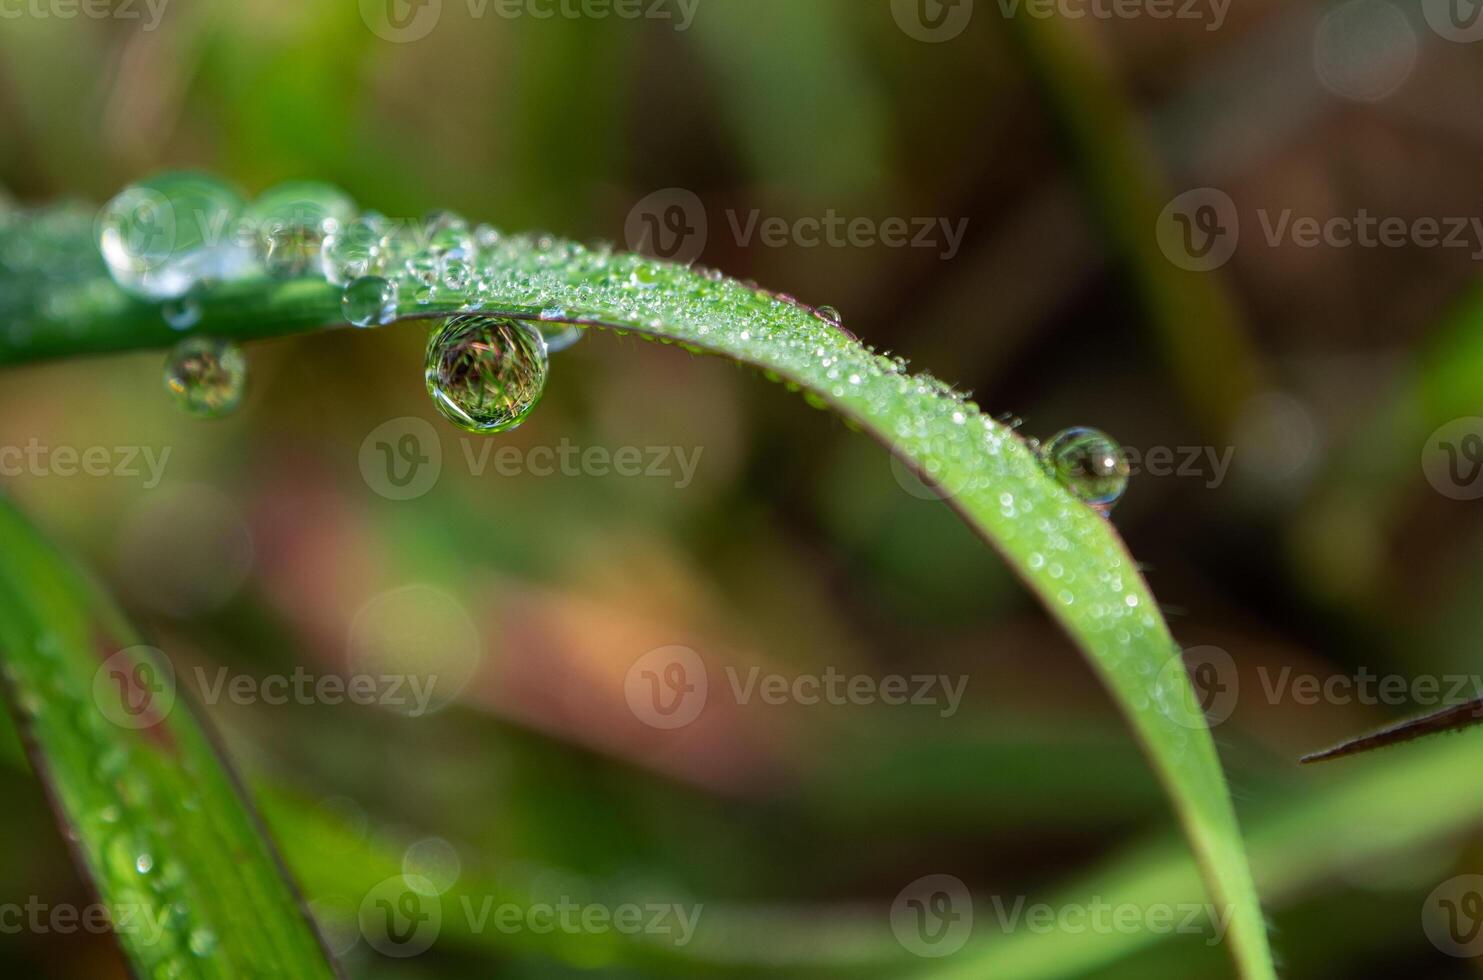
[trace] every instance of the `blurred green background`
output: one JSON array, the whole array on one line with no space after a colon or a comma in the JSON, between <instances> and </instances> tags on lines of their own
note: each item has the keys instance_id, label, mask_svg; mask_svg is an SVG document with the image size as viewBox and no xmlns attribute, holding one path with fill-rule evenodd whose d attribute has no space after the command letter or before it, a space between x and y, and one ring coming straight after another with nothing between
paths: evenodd
<instances>
[{"instance_id":1,"label":"blurred green background","mask_svg":"<svg viewBox=\"0 0 1483 980\"><path fill-rule=\"evenodd\" d=\"M103 199L161 168L205 168L255 193L285 178L323 178L391 217L451 208L474 221L634 246L647 201L686 202L700 262L842 312L852 332L948 380L1041 438L1076 423L1107 429L1146 462L1114 516L1185 644L1222 669L1213 720L1290 977L1474 976L1478 963L1428 940L1440 885L1481 869L1483 801L1475 790L1483 732L1305 771L1297 756L1425 706L1406 696L1298 695L1292 678L1424 678L1478 696L1482 524L1466 487L1429 480L1442 426L1483 413L1483 304L1474 285L1483 245L1309 246L1265 234L1275 217L1483 218L1482 48L1441 36L1432 3L1200 3L1189 17L1006 17L1013 4L814 0L643 0L644 16L594 16L592 3L155 2L75 9L60 0L0 6L0 183L19 204ZM190 676L352 673L365 644L356 623L395 624L369 643L408 671L433 655L458 697L425 718L357 705L211 703L207 707L352 977L791 975L1196 977L1229 975L1225 953L1204 934L1149 939L1053 930L1012 946L992 900L1085 904L1137 878L1147 902L1201 902L1164 796L1085 662L984 545L879 448L783 390L726 363L599 333L554 358L546 398L525 426L493 443L520 449L520 474L478 467L487 444L438 420L422 385L423 326L256 343L245 409L220 423L187 419L164 396L155 352L9 369L0 385L0 446L168 449L161 477L6 473L3 492L96 570L141 628ZM408 851L458 856L458 885L472 895L702 903L700 938L686 948L445 925L432 950L399 961L357 940L353 910ZM17 763L5 768L0 902L88 903L35 779ZM734 703L725 668L787 675L939 675L967 679L962 707ZM978 895L972 945L943 960L917 959L892 938L890 908L914 880L951 874ZM706 711L678 733L647 726L624 698L637 659L669 645L697 650L713 678ZM1229 264L1191 274L1158 247L1161 213L1182 192L1213 186L1236 202L1242 235ZM416 500L391 500L362 472L362 451L378 427L411 416L430 422L443 455L437 484ZM0 929L6 973L39 977L124 976L108 936ZM829 217L935 228L920 245L745 234L749 222ZM563 446L666 450L662 474L536 474L529 462Z\"/></svg>"}]
</instances>

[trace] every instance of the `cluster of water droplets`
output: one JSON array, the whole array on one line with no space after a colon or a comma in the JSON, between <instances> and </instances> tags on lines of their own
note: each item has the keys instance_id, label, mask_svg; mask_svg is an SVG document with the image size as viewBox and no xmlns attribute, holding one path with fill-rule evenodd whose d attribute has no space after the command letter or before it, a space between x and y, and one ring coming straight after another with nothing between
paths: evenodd
<instances>
[{"instance_id":1,"label":"cluster of water droplets","mask_svg":"<svg viewBox=\"0 0 1483 980\"><path fill-rule=\"evenodd\" d=\"M356 327L382 326L402 315L473 310L495 298L496 268L516 252L541 250L542 241L528 237L509 239L489 225L472 226L457 214L441 211L417 221L396 221L374 211L360 211L348 194L324 182L296 181L274 186L249 202L226 182L204 174L167 172L132 185L113 198L96 218L97 247L112 281L129 295L158 304L162 320L173 330L192 332L202 320L202 299L216 286L265 278L322 280L338 288L343 318ZM451 320L433 330L427 361L428 386L440 411L471 431L494 432L511 428L528 415L543 391L549 354L571 347L584 333L558 310L536 309L518 317L461 320L454 331ZM186 410L206 418L230 413L242 401L246 360L233 342L190 335L169 354L165 370L166 387Z\"/></svg>"},{"instance_id":2,"label":"cluster of water droplets","mask_svg":"<svg viewBox=\"0 0 1483 980\"><path fill-rule=\"evenodd\" d=\"M428 389L438 410L461 428L488 433L510 430L528 416L544 390L549 354L575 343L587 325L600 325L700 351L716 349L760 365L768 376L797 390L807 382L811 404L833 403L858 416L895 419L892 442L953 472L953 482L973 485L976 461L994 457L1008 435L961 393L927 374L909 374L904 358L883 356L858 342L834 307L812 307L706 269L690 268L539 233L511 235L445 211L409 223L357 208L348 195L331 185L299 181L272 188L250 203L217 179L193 174L167 174L131 186L109 203L99 221L98 244L116 283L135 295L158 300L169 325L188 331L200 320L195 296L212 284L254 277L319 278L339 289L344 319L357 326L377 326L402 316L434 318L424 367ZM1030 457L1085 503L1104 510L1117 500L1127 483L1127 466L1117 445L1095 430L1074 429L1059 435ZM166 383L187 408L205 416L228 411L241 400L241 355L231 344L203 344L194 337L170 354ZM941 437L972 425L981 434L965 440Z\"/></svg>"},{"instance_id":3,"label":"cluster of water droplets","mask_svg":"<svg viewBox=\"0 0 1483 980\"><path fill-rule=\"evenodd\" d=\"M78 661L87 664L94 655L85 641L40 626L28 636L29 656L8 659L3 668L33 739L50 753L65 744L74 759L85 758L90 780L84 788L62 779L59 783L71 822L64 828L69 841L82 850L104 884L111 908L125 911L132 917L118 924L151 967L150 976L177 977L195 975L198 962L217 956L220 942L198 913L199 902L187 867L171 855L170 837L180 830L175 821L192 822L201 807L198 797L187 790L167 797L156 794L148 748L134 738L123 737L118 722L108 719L95 701L80 692L74 681ZM180 757L188 781L203 777L192 753ZM151 929L141 929L147 915Z\"/></svg>"}]
</instances>

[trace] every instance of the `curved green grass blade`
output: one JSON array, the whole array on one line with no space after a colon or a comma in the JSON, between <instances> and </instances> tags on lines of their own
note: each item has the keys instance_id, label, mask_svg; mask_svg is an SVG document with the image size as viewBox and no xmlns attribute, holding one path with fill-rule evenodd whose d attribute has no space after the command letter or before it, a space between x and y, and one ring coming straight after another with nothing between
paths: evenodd
<instances>
[{"instance_id":1,"label":"curved green grass blade","mask_svg":"<svg viewBox=\"0 0 1483 980\"><path fill-rule=\"evenodd\" d=\"M1219 759L1171 635L1141 574L1111 524L1045 473L1031 447L940 380L907 372L903 361L880 356L806 305L712 273L545 237L505 237L483 258L486 273L476 290L429 289L418 301L403 298L402 317L429 317L470 310L623 331L755 366L868 433L940 488L968 525L998 551L1084 651L1127 715L1180 815L1217 907L1230 910L1229 944L1244 977L1274 977L1265 928ZM91 277L37 288L39 294L0 338L0 362L170 344L179 338L153 305L128 299L104 276L94 248ZM200 293L201 317L191 332L247 340L340 322L339 290L320 280L258 281L207 288ZM91 219L82 214L62 219L46 240L68 255L91 243Z\"/></svg>"},{"instance_id":2,"label":"curved green grass blade","mask_svg":"<svg viewBox=\"0 0 1483 980\"><path fill-rule=\"evenodd\" d=\"M235 780L183 700L176 699L167 667L96 594L92 584L56 552L0 497L0 651L8 693L35 770L43 780L72 848L109 913L122 948L140 977L237 978L248 976L310 978L335 976L294 891Z\"/></svg>"}]
</instances>

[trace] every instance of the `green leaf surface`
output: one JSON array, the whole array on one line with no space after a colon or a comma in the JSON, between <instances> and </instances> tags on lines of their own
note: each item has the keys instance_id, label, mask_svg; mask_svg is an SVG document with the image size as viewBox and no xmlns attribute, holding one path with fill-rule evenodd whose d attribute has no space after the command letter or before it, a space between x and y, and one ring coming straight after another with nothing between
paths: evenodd
<instances>
[{"instance_id":1,"label":"green leaf surface","mask_svg":"<svg viewBox=\"0 0 1483 980\"><path fill-rule=\"evenodd\" d=\"M141 642L82 574L58 554L0 498L0 648L8 694L34 768L44 782L69 842L92 882L139 977L237 978L246 976L307 978L336 976L296 895L235 779L183 699L176 696L168 662Z\"/></svg>"},{"instance_id":2,"label":"green leaf surface","mask_svg":"<svg viewBox=\"0 0 1483 980\"><path fill-rule=\"evenodd\" d=\"M1214 904L1230 911L1229 944L1244 977L1274 976L1263 920L1220 763L1178 651L1151 593L1112 525L1046 473L1031 446L942 381L907 371L904 361L878 355L807 305L712 273L546 237L510 236L487 250L474 287L402 289L401 316L429 318L469 310L628 332L754 366L871 435L930 481L976 532L997 550L1084 651L1122 707L1170 795L1205 874ZM92 217L81 209L20 220L9 251L31 261L29 269L12 261L6 279L31 283L32 299L16 310L0 339L0 362L168 345L182 335L166 326L156 305L129 298L111 284L91 246ZM243 341L341 322L339 290L320 279L236 281L197 290L202 315L190 332ZM13 242L44 221L52 223L24 250ZM48 254L71 257L71 264L45 261Z\"/></svg>"}]
</instances>

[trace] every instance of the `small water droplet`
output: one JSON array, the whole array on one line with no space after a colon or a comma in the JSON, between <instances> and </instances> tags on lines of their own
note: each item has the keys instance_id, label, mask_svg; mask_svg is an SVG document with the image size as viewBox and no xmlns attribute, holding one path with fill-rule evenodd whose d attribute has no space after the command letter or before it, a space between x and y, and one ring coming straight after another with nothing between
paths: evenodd
<instances>
[{"instance_id":1,"label":"small water droplet","mask_svg":"<svg viewBox=\"0 0 1483 980\"><path fill-rule=\"evenodd\" d=\"M342 309L347 320L356 327L365 327L389 323L396 316L399 293L397 283L376 275L359 277L346 285L342 295Z\"/></svg>"},{"instance_id":2,"label":"small water droplet","mask_svg":"<svg viewBox=\"0 0 1483 980\"><path fill-rule=\"evenodd\" d=\"M1118 443L1099 430L1083 427L1076 427L1060 432L1038 450L1044 465L1073 494L1091 506L1109 510L1123 495L1128 485L1130 468L1125 454Z\"/></svg>"},{"instance_id":3,"label":"small water droplet","mask_svg":"<svg viewBox=\"0 0 1483 980\"><path fill-rule=\"evenodd\" d=\"M138 873L143 874L147 874L154 868L154 860L151 854L146 852L138 855L135 861L135 868Z\"/></svg>"},{"instance_id":4,"label":"small water droplet","mask_svg":"<svg viewBox=\"0 0 1483 980\"><path fill-rule=\"evenodd\" d=\"M836 307L825 305L817 308L814 312L817 317L832 326L838 327L843 325L844 319L842 314Z\"/></svg>"},{"instance_id":5,"label":"small water droplet","mask_svg":"<svg viewBox=\"0 0 1483 980\"><path fill-rule=\"evenodd\" d=\"M516 320L475 315L454 316L432 332L427 349L425 372L427 388L439 412L459 427L472 432L490 434L514 429L531 413L543 392L548 370L548 356L545 338L532 325Z\"/></svg>"},{"instance_id":6,"label":"small water droplet","mask_svg":"<svg viewBox=\"0 0 1483 980\"><path fill-rule=\"evenodd\" d=\"M539 328L546 342L548 354L558 353L568 349L581 340L586 331L581 327L570 324L547 325L543 324Z\"/></svg>"},{"instance_id":7,"label":"small water droplet","mask_svg":"<svg viewBox=\"0 0 1483 980\"><path fill-rule=\"evenodd\" d=\"M181 341L170 353L167 359L164 377L165 384L180 406L190 414L202 417L219 417L232 413L240 403L245 390L246 374L246 359L240 347L233 342L203 337L192 337Z\"/></svg>"},{"instance_id":8,"label":"small water droplet","mask_svg":"<svg viewBox=\"0 0 1483 980\"><path fill-rule=\"evenodd\" d=\"M358 279L380 272L384 253L382 245L385 233L382 221L377 216L363 215L329 233L325 238L321 254L321 269L326 279L332 284L344 286Z\"/></svg>"},{"instance_id":9,"label":"small water droplet","mask_svg":"<svg viewBox=\"0 0 1483 980\"><path fill-rule=\"evenodd\" d=\"M190 933L188 944L193 954L199 957L206 957L212 954L217 946L217 938L212 930L202 927L194 930Z\"/></svg>"},{"instance_id":10,"label":"small water droplet","mask_svg":"<svg viewBox=\"0 0 1483 980\"><path fill-rule=\"evenodd\" d=\"M161 307L162 317L170 328L179 331L184 331L189 329L199 322L201 315L201 307L199 301L190 295L166 301Z\"/></svg>"}]
</instances>

